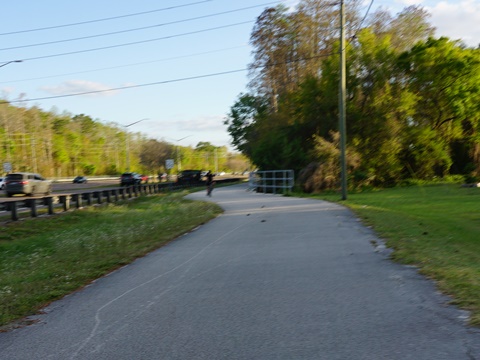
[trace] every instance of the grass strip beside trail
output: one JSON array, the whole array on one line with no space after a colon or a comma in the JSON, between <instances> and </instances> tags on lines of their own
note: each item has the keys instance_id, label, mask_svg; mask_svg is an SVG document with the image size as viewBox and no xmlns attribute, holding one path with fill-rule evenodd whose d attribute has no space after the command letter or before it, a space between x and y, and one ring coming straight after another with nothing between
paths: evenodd
<instances>
[{"instance_id":1,"label":"grass strip beside trail","mask_svg":"<svg viewBox=\"0 0 480 360\"><path fill-rule=\"evenodd\" d=\"M195 202L184 199L186 192L181 192L140 198L120 204L91 207L61 215L12 222L2 226L0 234L0 327L35 313L46 304L78 289L95 279L146 254L218 215L222 210L213 203Z\"/></svg>"},{"instance_id":2,"label":"grass strip beside trail","mask_svg":"<svg viewBox=\"0 0 480 360\"><path fill-rule=\"evenodd\" d=\"M396 261L417 266L422 274L435 280L440 290L444 293L452 296L452 303L471 311L470 324L480 327L480 188L464 188L457 184L436 184L438 185L403 187L349 194L346 201L341 202L352 209L367 225L371 225L379 236L386 241L386 245L394 250L392 257ZM340 198L338 194L317 195L326 200L338 202Z\"/></svg>"}]
</instances>

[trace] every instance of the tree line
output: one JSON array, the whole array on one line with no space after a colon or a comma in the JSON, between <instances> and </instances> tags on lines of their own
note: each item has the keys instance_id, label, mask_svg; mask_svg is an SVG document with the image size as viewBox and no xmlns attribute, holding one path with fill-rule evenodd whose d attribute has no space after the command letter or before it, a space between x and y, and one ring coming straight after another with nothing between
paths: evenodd
<instances>
[{"instance_id":1,"label":"tree line","mask_svg":"<svg viewBox=\"0 0 480 360\"><path fill-rule=\"evenodd\" d=\"M243 171L249 168L249 163L243 155L229 152L226 146L215 146L207 142L199 142L195 148L174 145L163 140L148 138L145 134L130 132L123 126L115 123L105 123L83 114L77 115L66 113L59 114L55 110L45 111L37 107L21 107L14 106L3 100L0 104L0 166L5 163L10 163L13 171L35 172L47 177L69 177L79 175L118 175L128 170L151 175L167 172L174 173L182 169L202 169L216 171ZM166 169L166 159L174 159L173 169Z\"/></svg>"},{"instance_id":2,"label":"tree line","mask_svg":"<svg viewBox=\"0 0 480 360\"><path fill-rule=\"evenodd\" d=\"M460 174L468 181L479 180L480 173L480 48L469 48L460 41L434 37L436 31L428 22L429 15L421 6L410 6L394 16L382 8L365 19L359 11L360 0L346 1L347 18L345 31L348 43L345 49L347 61L347 161L349 184L356 186L377 186L394 185L409 179L430 179ZM253 48L253 59L250 65L249 92L238 95L225 120L233 145L261 169L295 169L305 190L312 191L338 187L340 174L338 119L338 93L340 77L339 54L339 8L328 0L301 0L294 11L282 6L267 8L258 18L252 30L250 41Z\"/></svg>"}]
</instances>

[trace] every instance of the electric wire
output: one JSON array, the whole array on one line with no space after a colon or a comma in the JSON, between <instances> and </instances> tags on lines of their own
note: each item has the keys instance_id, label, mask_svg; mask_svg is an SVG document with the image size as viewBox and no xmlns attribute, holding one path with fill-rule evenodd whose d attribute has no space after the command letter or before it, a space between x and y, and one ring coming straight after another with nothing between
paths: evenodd
<instances>
[{"instance_id":1,"label":"electric wire","mask_svg":"<svg viewBox=\"0 0 480 360\"><path fill-rule=\"evenodd\" d=\"M100 68L67 73L50 75L46 76L32 78L12 80L4 81L0 81L0 84L13 83L23 82L35 80L39 80L72 75L82 74L95 72L116 69L143 65L174 60L182 59L191 57L204 55L216 53L242 48L247 46L247 44L232 47L213 50L177 56L173 57L140 62Z\"/></svg>"},{"instance_id":2,"label":"electric wire","mask_svg":"<svg viewBox=\"0 0 480 360\"><path fill-rule=\"evenodd\" d=\"M193 21L217 16L228 14L251 9L268 5L279 3L278 1L273 1L275 2L270 2L252 6L236 9L195 17L173 21L164 23L135 28L122 30L111 32L80 37L60 40L17 46L4 48L0 48L0 51L4 51L31 47L35 47L55 44L75 41L88 39L119 34L143 30L171 25Z\"/></svg>"},{"instance_id":3,"label":"electric wire","mask_svg":"<svg viewBox=\"0 0 480 360\"><path fill-rule=\"evenodd\" d=\"M201 1L179 5L172 6L164 8L157 9L141 12L123 15L112 17L98 19L79 22L53 26L38 28L23 30L8 32L4 33L0 33L0 36L9 35L39 31L61 28L74 26L106 21L135 16L143 15L151 13L158 12L180 8L199 4L214 1L212 0L205 0Z\"/></svg>"},{"instance_id":4,"label":"electric wire","mask_svg":"<svg viewBox=\"0 0 480 360\"><path fill-rule=\"evenodd\" d=\"M29 61L49 58L63 56L78 54L82 53L98 51L140 44L142 44L184 36L222 29L237 26L246 24L254 22L254 20L250 20L216 27L199 30L183 33L177 34L156 38L138 41L107 46L102 47L79 50L62 53L53 54L41 56L20 59L23 61Z\"/></svg>"},{"instance_id":5,"label":"electric wire","mask_svg":"<svg viewBox=\"0 0 480 360\"><path fill-rule=\"evenodd\" d=\"M347 46L348 45L350 45L351 41L355 39L356 38L358 33L362 28L363 24L367 17L369 13L374 2L374 0L371 0L371 1L366 12L359 25L357 29L353 35L349 38Z\"/></svg>"},{"instance_id":6,"label":"electric wire","mask_svg":"<svg viewBox=\"0 0 480 360\"><path fill-rule=\"evenodd\" d=\"M169 80L160 81L149 83L125 86L113 88L89 91L75 93L34 98L9 101L1 101L0 104L13 103L44 100L77 96L116 91L128 89L144 87L184 81L212 77L247 71L257 68L281 65L281 63L275 63L273 64L260 66L256 66L240 69L194 76ZM71 52L44 56L24 59L24 61L29 60L33 60L57 56L75 54L83 52L101 50L116 47L125 46L142 43L161 40L179 36L183 36L193 34L220 29L253 22L251 21L246 21L217 27L190 32L142 41L123 44L119 44L111 46L92 49L82 50ZM324 55L314 56L310 58L306 58L287 61L288 63L300 61L304 61L315 58L331 56L337 54L322 54Z\"/></svg>"},{"instance_id":7,"label":"electric wire","mask_svg":"<svg viewBox=\"0 0 480 360\"><path fill-rule=\"evenodd\" d=\"M305 58L273 63L273 64L258 66L244 68L200 75L174 79L141 84L131 85L119 87L97 90L88 91L75 93L34 98L27 98L16 100L0 101L0 105L15 103L21 103L35 101L46 100L78 96L95 94L137 88L153 86L186 81L220 76L249 71L253 68L262 68L271 67L279 65L315 59L323 57L335 56L335 53L329 53Z\"/></svg>"},{"instance_id":8,"label":"electric wire","mask_svg":"<svg viewBox=\"0 0 480 360\"><path fill-rule=\"evenodd\" d=\"M244 69L231 70L227 71L194 76L161 81L149 83L139 84L113 88L99 90L95 90L68 94L26 99L5 101L0 101L0 105L4 104L36 101L77 96L86 95L116 91L137 88L152 86L185 81L218 76L236 73L245 71L248 69L244 68Z\"/></svg>"}]
</instances>

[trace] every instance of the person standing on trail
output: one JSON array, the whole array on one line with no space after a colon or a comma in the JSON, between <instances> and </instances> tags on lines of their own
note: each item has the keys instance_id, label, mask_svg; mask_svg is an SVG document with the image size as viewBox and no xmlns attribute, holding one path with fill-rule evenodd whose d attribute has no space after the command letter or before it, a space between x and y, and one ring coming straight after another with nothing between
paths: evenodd
<instances>
[{"instance_id":1,"label":"person standing on trail","mask_svg":"<svg viewBox=\"0 0 480 360\"><path fill-rule=\"evenodd\" d=\"M212 191L215 184L215 183L213 180L213 176L214 176L211 171L208 171L206 175L206 182L207 192L207 196L211 196Z\"/></svg>"}]
</instances>

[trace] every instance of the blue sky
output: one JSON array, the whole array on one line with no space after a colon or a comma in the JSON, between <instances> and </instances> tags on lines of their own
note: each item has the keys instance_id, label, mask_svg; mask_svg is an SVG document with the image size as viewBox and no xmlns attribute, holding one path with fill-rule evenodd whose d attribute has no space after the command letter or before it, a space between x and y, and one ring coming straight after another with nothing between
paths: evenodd
<instances>
[{"instance_id":1,"label":"blue sky","mask_svg":"<svg viewBox=\"0 0 480 360\"><path fill-rule=\"evenodd\" d=\"M44 110L88 115L97 120L127 125L142 119L147 119L129 127L129 131L143 133L149 137L185 146L194 146L201 141L208 141L217 146L229 145L230 140L223 120L239 94L246 91L247 77L246 68L250 60L249 36L255 20L264 8L281 2L288 6L295 6L296 0L271 1L253 0L234 1L220 0L141 0L133 1L117 0L113 2L86 0L80 2L53 0L25 0L21 2L3 2L0 15L0 64L14 60L24 61L0 67L0 96L11 101L22 99L40 99L22 103L26 106L38 106ZM480 0L419 1L415 0L374 0L371 12L380 7L390 9L394 15L407 5L422 4L432 15L430 21L437 29L437 34L463 40L470 46L476 46L480 41ZM73 96L42 99L48 97L124 87L132 87L127 89ZM146 27L146 29L124 32L106 36L97 35ZM371 0L365 0L365 12ZM94 21L106 18L117 18L106 21ZM84 23L73 26L62 26L74 23ZM74 41L64 40L83 37Z\"/></svg>"}]
</instances>

